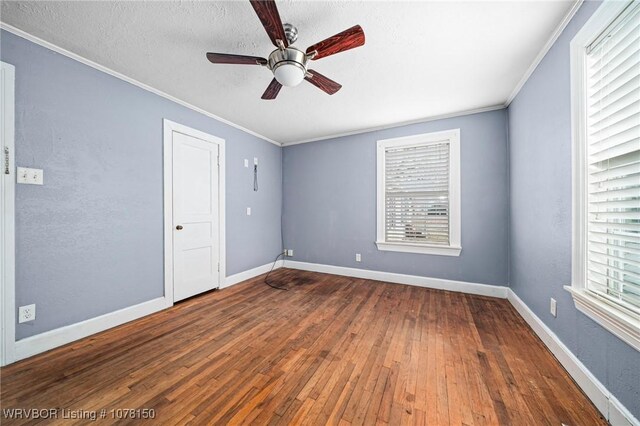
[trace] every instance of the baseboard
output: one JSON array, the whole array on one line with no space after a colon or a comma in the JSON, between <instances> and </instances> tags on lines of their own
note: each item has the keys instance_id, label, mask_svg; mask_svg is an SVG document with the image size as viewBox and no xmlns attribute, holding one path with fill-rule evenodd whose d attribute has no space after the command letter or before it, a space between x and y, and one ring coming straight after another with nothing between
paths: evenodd
<instances>
[{"instance_id":1,"label":"baseboard","mask_svg":"<svg viewBox=\"0 0 640 426\"><path fill-rule=\"evenodd\" d=\"M295 269L361 278L416 286L428 288L460 292L478 295L502 298L506 298L508 287L451 280L377 271L337 266L293 261L286 260L283 267Z\"/></svg>"},{"instance_id":2,"label":"baseboard","mask_svg":"<svg viewBox=\"0 0 640 426\"><path fill-rule=\"evenodd\" d=\"M275 267L273 262L248 270L226 277L225 282L219 288L226 288L265 273L269 272L273 266L274 270L283 267L283 260L279 260L275 262Z\"/></svg>"},{"instance_id":3,"label":"baseboard","mask_svg":"<svg viewBox=\"0 0 640 426\"><path fill-rule=\"evenodd\" d=\"M640 421L631 414L627 408L623 405L611 394L609 394L609 415L608 420L610 424L614 426L620 425L629 426L627 425L636 426L640 426Z\"/></svg>"},{"instance_id":4,"label":"baseboard","mask_svg":"<svg viewBox=\"0 0 640 426\"><path fill-rule=\"evenodd\" d=\"M273 269L282 267L411 285L508 299L514 307L559 361L611 425L640 426L640 422L627 410L563 343L551 329L547 327L511 289L505 287L377 271L293 261L277 261ZM17 361L72 342L170 307L173 303L162 297L97 317L20 340L15 343L15 359L8 362ZM225 288L267 272L272 268L273 262L227 277L221 288Z\"/></svg>"},{"instance_id":5,"label":"baseboard","mask_svg":"<svg viewBox=\"0 0 640 426\"><path fill-rule=\"evenodd\" d=\"M160 297L152 300L93 318L74 324L66 326L16 341L15 346L15 361L21 360L100 332L123 324L169 307L173 304L164 297Z\"/></svg>"},{"instance_id":6,"label":"baseboard","mask_svg":"<svg viewBox=\"0 0 640 426\"><path fill-rule=\"evenodd\" d=\"M151 314L172 306L172 302L162 297L113 312L26 338L15 342L15 359L6 360L10 363L24 359L72 342L106 330ZM227 277L221 288L225 288L267 272L272 268L273 262ZM281 268L283 263L280 259L273 269Z\"/></svg>"},{"instance_id":7,"label":"baseboard","mask_svg":"<svg viewBox=\"0 0 640 426\"><path fill-rule=\"evenodd\" d=\"M509 288L507 298L514 307L563 366L611 425L640 426L640 423L607 389L563 343L551 329L538 318L531 309Z\"/></svg>"}]
</instances>

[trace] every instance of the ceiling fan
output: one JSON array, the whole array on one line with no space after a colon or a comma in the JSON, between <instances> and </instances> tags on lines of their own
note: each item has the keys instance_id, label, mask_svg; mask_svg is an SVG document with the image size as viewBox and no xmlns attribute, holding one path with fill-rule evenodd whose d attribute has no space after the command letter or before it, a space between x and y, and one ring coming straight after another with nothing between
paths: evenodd
<instances>
[{"instance_id":1,"label":"ceiling fan","mask_svg":"<svg viewBox=\"0 0 640 426\"><path fill-rule=\"evenodd\" d=\"M304 52L292 46L297 39L298 32L296 27L287 23L283 25L274 0L249 0L271 40L277 48L270 54L268 59L260 57L208 52L207 57L210 62L218 64L236 64L265 66L273 72L274 77L264 93L262 99L275 99L283 85L290 87L296 86L306 80L330 95L336 93L342 86L334 81L307 67L309 60L315 60L364 45L365 37L362 28L358 25L352 27L307 48Z\"/></svg>"}]
</instances>

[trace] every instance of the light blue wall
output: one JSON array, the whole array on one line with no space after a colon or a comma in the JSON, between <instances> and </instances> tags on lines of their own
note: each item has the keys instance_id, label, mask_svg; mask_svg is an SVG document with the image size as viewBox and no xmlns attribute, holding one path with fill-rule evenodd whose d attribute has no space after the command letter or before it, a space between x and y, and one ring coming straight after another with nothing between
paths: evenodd
<instances>
[{"instance_id":1,"label":"light blue wall","mask_svg":"<svg viewBox=\"0 0 640 426\"><path fill-rule=\"evenodd\" d=\"M496 285L506 285L508 281L508 159L506 110L495 111L399 127L323 141L285 147L283 155L284 227L285 247L294 250L294 260L315 263L350 267ZM457 257L378 251L374 243L376 236L376 140L444 130L461 128L461 158L462 254ZM362 253L362 263L355 262L355 253Z\"/></svg>"},{"instance_id":2,"label":"light blue wall","mask_svg":"<svg viewBox=\"0 0 640 426\"><path fill-rule=\"evenodd\" d=\"M2 30L0 37L0 59L16 66L16 152L18 165L44 169L45 186L16 185L16 305L37 304L37 320L16 326L18 339L77 322L162 296L163 292L163 198L162 157L163 117L226 139L226 235L227 271L229 275L271 262L281 250L280 227L282 189L281 172L281 148ZM253 192L252 169L243 167L243 158L260 157L260 191ZM252 207L252 216L246 216L245 207Z\"/></svg>"},{"instance_id":3,"label":"light blue wall","mask_svg":"<svg viewBox=\"0 0 640 426\"><path fill-rule=\"evenodd\" d=\"M570 67L569 44L572 38L597 8L599 3L586 1L509 107L510 170L511 178L511 221L510 225L511 241L510 282L513 290L558 336L587 367L636 417L640 419L640 354L628 345L575 309L571 295L562 288L571 283L571 156ZM558 303L558 315L555 319L549 312L549 300L552 296Z\"/></svg>"}]
</instances>

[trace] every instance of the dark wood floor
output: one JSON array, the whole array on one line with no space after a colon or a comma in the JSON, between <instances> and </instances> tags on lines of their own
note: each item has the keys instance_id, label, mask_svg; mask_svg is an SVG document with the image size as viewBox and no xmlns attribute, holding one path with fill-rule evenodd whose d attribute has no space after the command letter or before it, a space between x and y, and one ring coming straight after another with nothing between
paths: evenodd
<instances>
[{"instance_id":1,"label":"dark wood floor","mask_svg":"<svg viewBox=\"0 0 640 426\"><path fill-rule=\"evenodd\" d=\"M104 422L112 422L111 409L154 408L156 417L151 423L182 424L372 424L486 425L582 425L607 424L507 301L498 299L330 275L282 269L272 275L273 281L288 287L289 291L277 291L263 284L261 277L180 303L173 308L1 369L1 408L63 408L67 410L108 410ZM3 424L13 423L1 418Z\"/></svg>"}]
</instances>

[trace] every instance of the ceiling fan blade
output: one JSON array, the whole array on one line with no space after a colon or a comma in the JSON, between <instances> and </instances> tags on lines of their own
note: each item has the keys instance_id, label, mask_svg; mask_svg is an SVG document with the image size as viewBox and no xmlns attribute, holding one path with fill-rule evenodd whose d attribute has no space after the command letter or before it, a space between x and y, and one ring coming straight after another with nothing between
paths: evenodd
<instances>
[{"instance_id":1,"label":"ceiling fan blade","mask_svg":"<svg viewBox=\"0 0 640 426\"><path fill-rule=\"evenodd\" d=\"M261 98L265 100L271 100L275 99L279 92L282 87L282 85L274 78L269 85L264 93Z\"/></svg>"},{"instance_id":2,"label":"ceiling fan blade","mask_svg":"<svg viewBox=\"0 0 640 426\"><path fill-rule=\"evenodd\" d=\"M309 69L308 74L305 78L309 82L322 90L330 95L334 94L341 89L342 86L336 82L332 80L313 70Z\"/></svg>"},{"instance_id":3,"label":"ceiling fan blade","mask_svg":"<svg viewBox=\"0 0 640 426\"><path fill-rule=\"evenodd\" d=\"M276 40L281 40L285 47L288 47L288 43L277 7L274 0L250 0L250 2L272 42L275 46L279 46Z\"/></svg>"},{"instance_id":4,"label":"ceiling fan blade","mask_svg":"<svg viewBox=\"0 0 640 426\"><path fill-rule=\"evenodd\" d=\"M318 53L311 59L315 60L341 52L361 46L365 44L365 37L364 32L360 25L356 25L346 30L311 46L306 51L307 56L314 52Z\"/></svg>"},{"instance_id":5,"label":"ceiling fan blade","mask_svg":"<svg viewBox=\"0 0 640 426\"><path fill-rule=\"evenodd\" d=\"M207 58L210 62L218 64L235 64L258 65L266 65L268 61L264 58L251 56L228 54L208 52L207 54Z\"/></svg>"}]
</instances>

